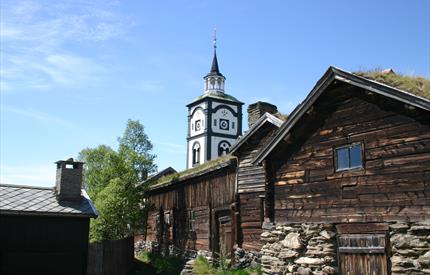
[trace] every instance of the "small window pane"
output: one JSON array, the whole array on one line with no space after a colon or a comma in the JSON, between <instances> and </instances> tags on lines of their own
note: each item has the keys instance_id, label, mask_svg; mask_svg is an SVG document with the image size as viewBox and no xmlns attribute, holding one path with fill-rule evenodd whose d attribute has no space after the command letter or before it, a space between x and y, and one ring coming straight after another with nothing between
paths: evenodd
<instances>
[{"instance_id":1,"label":"small window pane","mask_svg":"<svg viewBox=\"0 0 430 275\"><path fill-rule=\"evenodd\" d=\"M361 146L360 144L356 144L352 146L351 145L350 152L351 167L361 167L362 165L362 157Z\"/></svg>"},{"instance_id":2,"label":"small window pane","mask_svg":"<svg viewBox=\"0 0 430 275\"><path fill-rule=\"evenodd\" d=\"M348 152L348 148L346 147L344 148L342 148L336 149L337 159L337 170L349 168Z\"/></svg>"}]
</instances>

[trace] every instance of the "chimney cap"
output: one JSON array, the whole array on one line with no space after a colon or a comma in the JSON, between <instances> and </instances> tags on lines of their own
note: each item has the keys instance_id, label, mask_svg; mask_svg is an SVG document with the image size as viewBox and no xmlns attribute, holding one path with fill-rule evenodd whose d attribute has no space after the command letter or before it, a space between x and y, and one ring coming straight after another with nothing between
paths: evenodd
<instances>
[{"instance_id":1,"label":"chimney cap","mask_svg":"<svg viewBox=\"0 0 430 275\"><path fill-rule=\"evenodd\" d=\"M54 163L58 164L62 163L69 164L84 164L84 162L76 161L75 162L73 158L70 158L66 160L59 160Z\"/></svg>"},{"instance_id":2,"label":"chimney cap","mask_svg":"<svg viewBox=\"0 0 430 275\"><path fill-rule=\"evenodd\" d=\"M263 101L257 101L257 102L250 104L249 105L248 109L249 107L254 108L256 106L262 105L267 106L271 106L269 107L276 108L277 110L277 106L273 104Z\"/></svg>"}]
</instances>

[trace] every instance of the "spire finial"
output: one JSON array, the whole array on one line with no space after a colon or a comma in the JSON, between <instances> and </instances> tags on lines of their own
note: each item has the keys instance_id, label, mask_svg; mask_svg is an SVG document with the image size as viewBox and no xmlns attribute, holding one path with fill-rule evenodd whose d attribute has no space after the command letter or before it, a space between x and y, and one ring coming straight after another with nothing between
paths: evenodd
<instances>
[{"instance_id":1,"label":"spire finial","mask_svg":"<svg viewBox=\"0 0 430 275\"><path fill-rule=\"evenodd\" d=\"M216 34L216 28L214 28L213 35L213 43L214 49L215 51L217 47L216 43L217 41Z\"/></svg>"}]
</instances>

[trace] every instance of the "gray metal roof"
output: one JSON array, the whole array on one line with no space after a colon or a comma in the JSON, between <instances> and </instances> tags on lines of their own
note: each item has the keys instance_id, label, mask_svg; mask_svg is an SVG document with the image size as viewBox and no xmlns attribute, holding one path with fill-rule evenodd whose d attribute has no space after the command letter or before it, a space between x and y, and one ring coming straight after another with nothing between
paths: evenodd
<instances>
[{"instance_id":1,"label":"gray metal roof","mask_svg":"<svg viewBox=\"0 0 430 275\"><path fill-rule=\"evenodd\" d=\"M0 184L0 215L10 215L61 216L88 217L97 217L98 214L90 199L84 190L81 191L81 201L71 202L58 201L55 192L54 188L37 187L29 186L14 185Z\"/></svg>"}]
</instances>

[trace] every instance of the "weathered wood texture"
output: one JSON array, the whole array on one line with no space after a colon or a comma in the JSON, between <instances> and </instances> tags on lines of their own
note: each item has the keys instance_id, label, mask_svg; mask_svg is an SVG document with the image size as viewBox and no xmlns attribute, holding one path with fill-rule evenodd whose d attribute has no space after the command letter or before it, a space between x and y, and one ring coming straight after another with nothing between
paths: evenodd
<instances>
[{"instance_id":1,"label":"weathered wood texture","mask_svg":"<svg viewBox=\"0 0 430 275\"><path fill-rule=\"evenodd\" d=\"M238 193L255 192L265 192L265 172L262 166L253 165L252 163L257 153L264 144L271 138L273 134L278 128L270 123L265 123L262 127L247 140L241 147L236 154L238 157Z\"/></svg>"},{"instance_id":2,"label":"weathered wood texture","mask_svg":"<svg viewBox=\"0 0 430 275\"><path fill-rule=\"evenodd\" d=\"M231 209L231 204L234 203L234 192L236 175L234 166L229 166L201 176L180 182L164 190L157 191L157 193L153 193L149 198L154 210L149 213L147 227L147 240L156 241L162 240L163 244L176 244L180 249L201 250L199 249L209 250L212 242L216 241L210 239L211 233L210 231L215 229L213 224L214 214L218 209ZM190 229L190 223L189 218L191 210L194 220L193 224L194 230ZM160 209L162 209L164 216L160 218ZM166 214L169 213L169 220L167 223Z\"/></svg>"},{"instance_id":3,"label":"weathered wood texture","mask_svg":"<svg viewBox=\"0 0 430 275\"><path fill-rule=\"evenodd\" d=\"M133 268L134 256L134 243L133 238L127 238L121 240L107 241L89 244L88 251L88 264L87 275L115 275L126 274Z\"/></svg>"},{"instance_id":4,"label":"weathered wood texture","mask_svg":"<svg viewBox=\"0 0 430 275\"><path fill-rule=\"evenodd\" d=\"M240 223L239 230L240 238L239 238L241 247L248 250L258 250L262 248L262 243L260 240L260 234L263 232L261 227L263 218L263 212L262 199L260 196L265 194L260 192L258 193L246 193L240 194Z\"/></svg>"},{"instance_id":5,"label":"weathered wood texture","mask_svg":"<svg viewBox=\"0 0 430 275\"><path fill-rule=\"evenodd\" d=\"M403 220L418 220L430 217L430 116L428 112L417 110L409 112L400 104L374 96L368 96L363 92L356 89L339 94L334 91L319 99L307 117L303 118L270 158L272 183L274 187L274 198L275 220L279 222L367 222ZM336 173L334 165L334 152L336 147L354 142L362 142L364 150L364 168Z\"/></svg>"},{"instance_id":6,"label":"weathered wood texture","mask_svg":"<svg viewBox=\"0 0 430 275\"><path fill-rule=\"evenodd\" d=\"M271 138L278 128L270 123L266 123L243 144L236 154L238 158L238 187L240 211L238 234L239 243L244 249L251 250L260 250L262 246L260 239L260 235L262 232L261 226L264 215L263 210L264 208L262 198L264 197L266 185L266 175L264 167L251 164L259 149Z\"/></svg>"},{"instance_id":7,"label":"weathered wood texture","mask_svg":"<svg viewBox=\"0 0 430 275\"><path fill-rule=\"evenodd\" d=\"M340 274L364 274L387 275L388 274L388 266L386 248L386 235L382 234L374 235L368 235L354 234L352 235L342 235L338 237L338 250L340 262Z\"/></svg>"}]
</instances>

